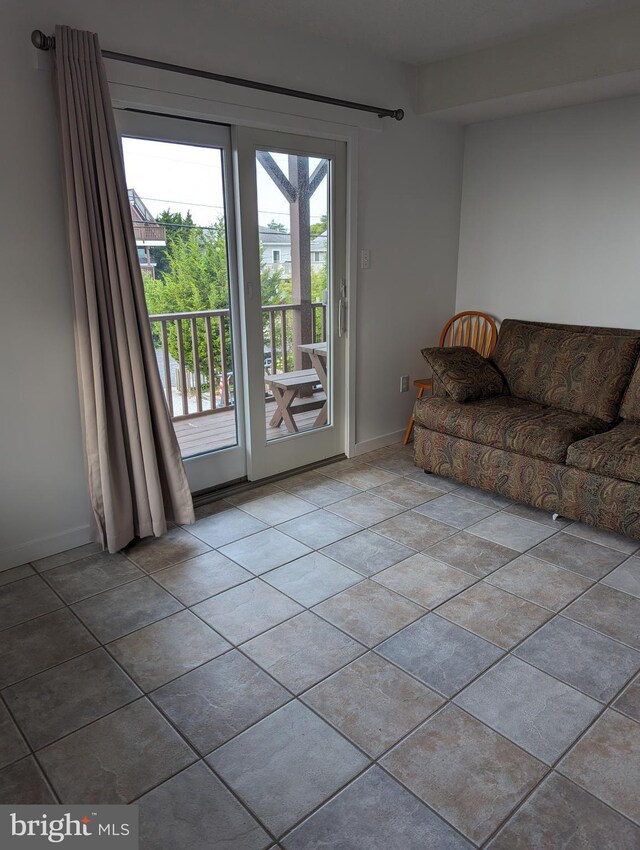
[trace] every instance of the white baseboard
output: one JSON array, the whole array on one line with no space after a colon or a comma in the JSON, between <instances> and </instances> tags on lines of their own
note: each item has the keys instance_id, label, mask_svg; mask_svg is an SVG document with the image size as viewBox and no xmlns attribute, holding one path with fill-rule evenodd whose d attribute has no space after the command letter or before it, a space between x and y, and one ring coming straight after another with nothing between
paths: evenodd
<instances>
[{"instance_id":1,"label":"white baseboard","mask_svg":"<svg viewBox=\"0 0 640 850\"><path fill-rule=\"evenodd\" d=\"M0 572L29 562L92 542L92 531L91 526L85 525L59 533L50 537L34 539L0 551Z\"/></svg>"},{"instance_id":2,"label":"white baseboard","mask_svg":"<svg viewBox=\"0 0 640 850\"><path fill-rule=\"evenodd\" d=\"M92 542L92 533L91 526L85 525L59 533L50 537L34 539L7 549L0 550L0 572L29 562ZM401 443L404 436L404 428L398 431L356 443L351 456L357 456L387 446Z\"/></svg>"},{"instance_id":3,"label":"white baseboard","mask_svg":"<svg viewBox=\"0 0 640 850\"><path fill-rule=\"evenodd\" d=\"M355 444L352 456L360 455L381 448L398 443L402 443L406 429L401 430L374 438L359 442Z\"/></svg>"}]
</instances>

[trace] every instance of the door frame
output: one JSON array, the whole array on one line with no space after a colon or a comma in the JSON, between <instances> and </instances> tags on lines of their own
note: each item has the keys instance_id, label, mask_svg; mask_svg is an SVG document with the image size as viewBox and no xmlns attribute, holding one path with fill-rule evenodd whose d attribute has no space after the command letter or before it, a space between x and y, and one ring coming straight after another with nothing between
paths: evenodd
<instances>
[{"instance_id":1,"label":"door frame","mask_svg":"<svg viewBox=\"0 0 640 850\"><path fill-rule=\"evenodd\" d=\"M186 122L182 116L160 115L121 110L115 112L121 151L123 137L141 138L172 143L216 148L222 150L222 170L226 231L230 319L233 359L234 387L244 386L242 313L239 294L240 286L237 261L238 254L237 245L236 208L233 185L233 154L230 127L216 122ZM236 444L191 457L183 459L189 485L193 494L246 478L247 468L246 461L247 457L244 394L235 391Z\"/></svg>"},{"instance_id":2,"label":"door frame","mask_svg":"<svg viewBox=\"0 0 640 850\"><path fill-rule=\"evenodd\" d=\"M232 135L235 158L237 220L241 222L238 241L245 323L245 393L246 426L249 432L247 462L247 475L250 480L258 480L341 454L346 450L347 418L346 343L338 332L338 303L341 280L346 282L346 146L342 141L250 128L233 127ZM328 339L332 342L329 354L329 425L268 440L265 423L264 370L262 360L263 340L259 254L256 150L280 151L331 160L329 207L331 272L329 279L331 287L327 313Z\"/></svg>"},{"instance_id":3,"label":"door frame","mask_svg":"<svg viewBox=\"0 0 640 850\"><path fill-rule=\"evenodd\" d=\"M352 114L345 110L320 104L308 104L277 96L258 95L241 90L228 91L230 87L206 81L182 78L153 69L108 62L107 69L112 102L116 110L134 109L159 112L163 115L188 118L192 121L217 122L232 126L258 128L346 142L346 284L348 304L345 356L346 407L345 412L345 453L350 457L356 452L356 357L358 277L358 238L359 137L361 132L378 135L385 129L379 119L362 113Z\"/></svg>"}]
</instances>

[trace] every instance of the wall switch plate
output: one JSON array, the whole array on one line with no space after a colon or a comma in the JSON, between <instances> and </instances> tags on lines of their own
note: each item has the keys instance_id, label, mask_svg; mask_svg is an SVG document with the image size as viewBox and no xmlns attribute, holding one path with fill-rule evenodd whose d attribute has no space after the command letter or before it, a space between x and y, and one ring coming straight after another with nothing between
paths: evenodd
<instances>
[{"instance_id":1,"label":"wall switch plate","mask_svg":"<svg viewBox=\"0 0 640 850\"><path fill-rule=\"evenodd\" d=\"M400 383L400 388L401 386L400 392L408 392L409 390L409 375L404 375L406 376L401 376Z\"/></svg>"},{"instance_id":2,"label":"wall switch plate","mask_svg":"<svg viewBox=\"0 0 640 850\"><path fill-rule=\"evenodd\" d=\"M370 249L361 249L360 265L361 269L370 269Z\"/></svg>"}]
</instances>

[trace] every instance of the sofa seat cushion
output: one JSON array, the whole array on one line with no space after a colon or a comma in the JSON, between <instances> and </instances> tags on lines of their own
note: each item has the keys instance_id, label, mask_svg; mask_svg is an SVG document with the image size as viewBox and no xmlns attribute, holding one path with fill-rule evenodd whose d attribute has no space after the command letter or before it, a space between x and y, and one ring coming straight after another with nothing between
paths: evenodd
<instances>
[{"instance_id":1,"label":"sofa seat cushion","mask_svg":"<svg viewBox=\"0 0 640 850\"><path fill-rule=\"evenodd\" d=\"M640 484L640 422L624 421L609 431L583 439L570 446L567 455L567 464L580 469L609 477Z\"/></svg>"},{"instance_id":2,"label":"sofa seat cushion","mask_svg":"<svg viewBox=\"0 0 640 850\"><path fill-rule=\"evenodd\" d=\"M542 405L509 396L502 396L460 404L447 397L428 397L417 401L414 414L417 423L429 429L482 444L553 462L561 463L565 462L568 447L577 441L601 432L609 427L604 421L588 416Z\"/></svg>"}]
</instances>

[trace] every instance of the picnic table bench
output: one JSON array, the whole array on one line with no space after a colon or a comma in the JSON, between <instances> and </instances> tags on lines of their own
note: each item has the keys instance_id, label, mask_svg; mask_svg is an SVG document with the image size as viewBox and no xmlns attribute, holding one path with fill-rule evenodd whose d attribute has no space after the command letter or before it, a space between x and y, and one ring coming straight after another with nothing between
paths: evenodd
<instances>
[{"instance_id":1,"label":"picnic table bench","mask_svg":"<svg viewBox=\"0 0 640 850\"><path fill-rule=\"evenodd\" d=\"M265 384L269 386L273 394L277 407L270 422L271 426L277 427L284 421L289 433L298 433L298 428L293 417L293 413L319 409L319 414L314 424L314 428L326 424L326 392L317 392L311 395L316 387L324 385L315 369L308 369L271 375L265 374ZM300 396L305 390L308 396Z\"/></svg>"}]
</instances>

